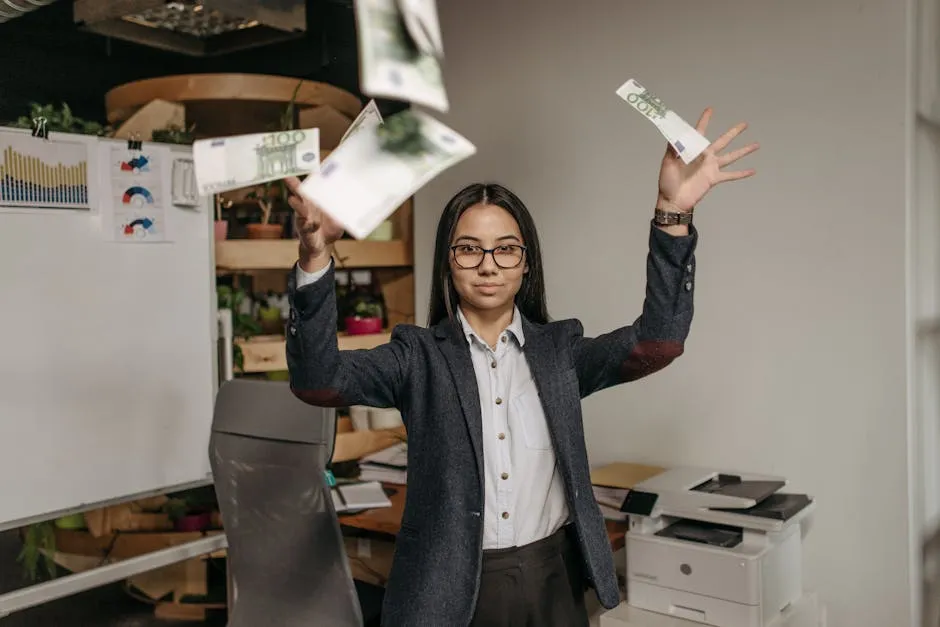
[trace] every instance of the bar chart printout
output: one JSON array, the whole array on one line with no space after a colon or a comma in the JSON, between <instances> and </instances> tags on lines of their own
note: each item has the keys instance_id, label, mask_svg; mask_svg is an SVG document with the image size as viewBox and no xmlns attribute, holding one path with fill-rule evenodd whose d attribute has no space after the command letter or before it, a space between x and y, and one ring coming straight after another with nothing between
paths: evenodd
<instances>
[{"instance_id":1,"label":"bar chart printout","mask_svg":"<svg viewBox=\"0 0 940 627\"><path fill-rule=\"evenodd\" d=\"M0 131L0 206L39 208L55 208L85 210L90 209L88 194L88 148L84 143L41 139L22 133Z\"/></svg>"}]
</instances>

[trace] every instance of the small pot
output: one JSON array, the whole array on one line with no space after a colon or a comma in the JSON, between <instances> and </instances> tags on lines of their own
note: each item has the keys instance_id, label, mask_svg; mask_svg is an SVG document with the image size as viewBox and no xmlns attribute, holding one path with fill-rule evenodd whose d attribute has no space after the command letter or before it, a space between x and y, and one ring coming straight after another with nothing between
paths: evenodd
<instances>
[{"instance_id":1,"label":"small pot","mask_svg":"<svg viewBox=\"0 0 940 627\"><path fill-rule=\"evenodd\" d=\"M201 531L212 527L212 516L211 512L205 512L186 515L174 521L174 528L176 531L187 532Z\"/></svg>"},{"instance_id":2,"label":"small pot","mask_svg":"<svg viewBox=\"0 0 940 627\"><path fill-rule=\"evenodd\" d=\"M281 239L283 232L283 225L279 224L267 224L254 223L246 225L247 239Z\"/></svg>"},{"instance_id":3,"label":"small pot","mask_svg":"<svg viewBox=\"0 0 940 627\"><path fill-rule=\"evenodd\" d=\"M348 433L354 431L354 428L350 416L339 416L336 421L336 425L335 429L336 433Z\"/></svg>"},{"instance_id":4,"label":"small pot","mask_svg":"<svg viewBox=\"0 0 940 627\"><path fill-rule=\"evenodd\" d=\"M382 333L382 317L364 317L350 316L345 318L345 330L348 335L361 335Z\"/></svg>"},{"instance_id":5,"label":"small pot","mask_svg":"<svg viewBox=\"0 0 940 627\"><path fill-rule=\"evenodd\" d=\"M228 225L228 221L221 220L214 222L214 239L218 241L227 240Z\"/></svg>"}]
</instances>

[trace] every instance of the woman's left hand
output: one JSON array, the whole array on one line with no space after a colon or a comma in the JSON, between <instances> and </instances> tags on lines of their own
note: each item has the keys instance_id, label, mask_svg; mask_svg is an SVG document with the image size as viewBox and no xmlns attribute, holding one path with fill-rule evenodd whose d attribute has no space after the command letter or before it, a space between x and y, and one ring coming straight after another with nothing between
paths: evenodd
<instances>
[{"instance_id":1,"label":"woman's left hand","mask_svg":"<svg viewBox=\"0 0 940 627\"><path fill-rule=\"evenodd\" d=\"M716 184L750 177L755 173L754 169L731 171L725 171L721 169L758 149L758 144L754 143L723 154L719 154L747 127L747 123L740 123L729 130L708 146L699 157L689 164L685 164L669 145L662 162L659 179L659 199L664 208L683 212L692 210ZM704 136L712 112L711 108L707 108L703 113L696 126L696 130Z\"/></svg>"}]
</instances>

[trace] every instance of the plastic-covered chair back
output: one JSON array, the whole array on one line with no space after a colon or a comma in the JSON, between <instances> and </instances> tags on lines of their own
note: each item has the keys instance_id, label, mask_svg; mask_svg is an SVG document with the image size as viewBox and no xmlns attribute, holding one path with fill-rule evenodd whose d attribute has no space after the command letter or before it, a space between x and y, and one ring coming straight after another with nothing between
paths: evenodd
<instances>
[{"instance_id":1,"label":"plastic-covered chair back","mask_svg":"<svg viewBox=\"0 0 940 627\"><path fill-rule=\"evenodd\" d=\"M333 448L335 432L335 410L306 405L292 394L287 383L236 379L222 383L217 396L209 451L216 493L228 543L227 561L231 588L228 627L308 627L314 624L335 627L362 627L362 615L325 473Z\"/></svg>"}]
</instances>

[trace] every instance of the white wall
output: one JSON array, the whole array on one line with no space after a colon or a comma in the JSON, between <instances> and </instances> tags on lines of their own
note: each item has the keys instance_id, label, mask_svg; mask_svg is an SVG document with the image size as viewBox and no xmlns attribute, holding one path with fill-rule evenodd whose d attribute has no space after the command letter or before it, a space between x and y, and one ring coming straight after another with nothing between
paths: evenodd
<instances>
[{"instance_id":1,"label":"white wall","mask_svg":"<svg viewBox=\"0 0 940 627\"><path fill-rule=\"evenodd\" d=\"M646 380L601 393L585 401L586 430L592 464L618 459L710 465L782 474L819 499L817 520L805 543L806 585L818 589L828 606L832 627L891 627L910 624L906 268L907 171L911 131L907 0L740 0L629 2L622 1L477 0L440 3L451 113L441 117L477 144L478 155L430 183L417 198L418 318L424 320L435 222L447 198L466 182L495 179L514 189L534 212L543 239L550 311L555 318L578 316L592 334L632 320L641 308L648 223L656 193L656 176L664 144L657 131L615 96L614 89L633 76L692 122L707 104L716 107L709 138L742 119L752 124L746 137L763 145L749 162L760 170L753 180L717 189L695 214L701 235L694 324L684 356L666 370Z\"/></svg>"}]
</instances>

